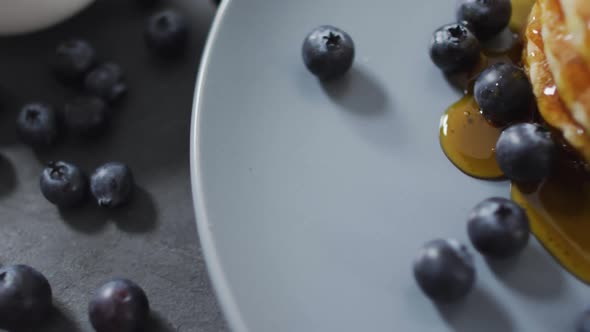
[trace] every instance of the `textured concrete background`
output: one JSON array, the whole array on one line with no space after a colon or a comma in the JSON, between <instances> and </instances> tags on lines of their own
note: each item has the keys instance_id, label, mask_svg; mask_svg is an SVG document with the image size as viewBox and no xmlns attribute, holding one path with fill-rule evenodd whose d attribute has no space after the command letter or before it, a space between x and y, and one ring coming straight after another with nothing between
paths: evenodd
<instances>
[{"instance_id":1,"label":"textured concrete background","mask_svg":"<svg viewBox=\"0 0 590 332\"><path fill-rule=\"evenodd\" d=\"M95 289L110 278L117 276L127 277L142 285L147 293L155 314L150 331L228 331L211 289L198 242L192 207L189 172L189 126L195 77L201 52L215 9L209 0L162 0L164 7L179 8L191 18L192 44L185 58L172 62L161 62L151 56L144 46L142 33L146 18L152 10L141 10L133 0L97 0L96 4L70 21L50 30L23 37L0 38L0 264L22 263L31 265L44 273L52 285L57 309L50 322L40 330L66 332L91 331L86 312L88 300ZM24 102L38 100L60 105L77 92L61 86L54 81L47 66L48 57L58 42L71 37L86 38L94 44L101 58L121 64L126 72L130 89L128 99L115 109L110 132L95 141L85 142L67 136L55 149L35 152L18 142L14 127L16 111ZM100 210L91 204L79 210L61 213L41 196L38 186L38 179L44 163L51 160L64 160L77 163L89 172L104 162L116 160L128 163L133 170L140 189L131 205L115 212Z\"/></svg>"}]
</instances>

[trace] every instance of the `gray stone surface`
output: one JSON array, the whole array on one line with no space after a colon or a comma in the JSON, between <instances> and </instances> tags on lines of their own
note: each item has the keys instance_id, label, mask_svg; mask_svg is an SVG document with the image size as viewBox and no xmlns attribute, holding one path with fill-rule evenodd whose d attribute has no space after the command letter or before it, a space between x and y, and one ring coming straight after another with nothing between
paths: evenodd
<instances>
[{"instance_id":1,"label":"gray stone surface","mask_svg":"<svg viewBox=\"0 0 590 332\"><path fill-rule=\"evenodd\" d=\"M91 330L86 313L87 302L95 289L113 276L123 276L134 280L145 288L155 313L150 331L228 331L212 291L198 243L191 198L189 172L189 130L194 83L201 51L214 13L214 6L207 0L168 1L165 6L179 8L190 17L192 29L191 48L180 61L158 61L145 49L142 36L145 19L152 11L140 9L132 0L98 0L96 4L74 19L50 30L22 37L0 38L0 232L0 264L23 263L36 267L48 277L54 290L57 312L42 331L74 332ZM126 72L131 92L126 101L113 109L114 115L109 133L94 141L83 141L67 135L55 149L35 152L17 141L14 126L16 111L23 102L34 100L47 101L59 106L78 92L61 86L54 81L47 65L48 58L57 42L72 37L87 38L95 45L101 58L121 63ZM60 212L42 197L38 188L38 177L45 162L59 159L77 163L89 172L104 162L116 160L128 163L133 170L140 189L131 205L117 211L103 211L91 204L77 211Z\"/></svg>"}]
</instances>

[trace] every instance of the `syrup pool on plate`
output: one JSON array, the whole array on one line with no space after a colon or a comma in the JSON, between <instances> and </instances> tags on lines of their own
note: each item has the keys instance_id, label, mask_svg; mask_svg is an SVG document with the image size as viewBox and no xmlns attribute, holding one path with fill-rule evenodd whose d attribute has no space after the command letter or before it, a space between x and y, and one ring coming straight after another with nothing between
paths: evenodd
<instances>
[{"instance_id":1,"label":"syrup pool on plate","mask_svg":"<svg viewBox=\"0 0 590 332\"><path fill-rule=\"evenodd\" d=\"M472 94L474 82L480 72L493 63L502 62L519 63L521 58L522 48L522 42L517 33L508 37L511 38L509 46L504 52L486 51L482 52L479 63L472 72L465 74L460 74L448 77L449 82L464 92L464 97L448 108L441 118L440 123L440 143L444 152L453 164L468 175L483 179L497 179L502 177L503 175L496 162L495 153L496 142L502 129L491 125L482 115Z\"/></svg>"},{"instance_id":2,"label":"syrup pool on plate","mask_svg":"<svg viewBox=\"0 0 590 332\"><path fill-rule=\"evenodd\" d=\"M566 269L585 282L590 283L590 175L585 164L572 158L565 152L553 175L536 185L511 184L511 198L525 209L530 220L532 232L544 246ZM481 63L474 72L459 78L451 78L450 81L458 85L464 92L464 96L447 110L441 118L440 127L440 144L445 154L454 165L468 175L482 179L497 179L503 176L495 160L495 145L502 129L491 124L484 119L471 93L473 81L479 72L492 63L500 61L508 61L519 64L522 51L522 42L516 41L511 49L500 54L496 53L484 52ZM534 0L513 0L513 14L510 27L517 37L523 32Z\"/></svg>"},{"instance_id":3,"label":"syrup pool on plate","mask_svg":"<svg viewBox=\"0 0 590 332\"><path fill-rule=\"evenodd\" d=\"M501 131L500 129L490 125L479 111L477 105L473 96L467 95L448 109L446 113L442 116L440 126L441 147L449 159L460 169L467 174L474 177L486 179L502 178L503 174L496 162L495 155L495 145Z\"/></svg>"},{"instance_id":4,"label":"syrup pool on plate","mask_svg":"<svg viewBox=\"0 0 590 332\"><path fill-rule=\"evenodd\" d=\"M537 238L562 265L583 281L590 283L590 203L590 175L584 165L570 160L561 160L554 174L541 183L534 185L512 184L512 199L526 210L531 223L531 229Z\"/></svg>"}]
</instances>

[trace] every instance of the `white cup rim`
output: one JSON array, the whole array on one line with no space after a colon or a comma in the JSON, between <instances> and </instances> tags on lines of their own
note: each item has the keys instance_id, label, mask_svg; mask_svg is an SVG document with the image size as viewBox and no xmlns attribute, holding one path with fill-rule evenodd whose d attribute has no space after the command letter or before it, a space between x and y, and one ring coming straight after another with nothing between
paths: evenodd
<instances>
[{"instance_id":1,"label":"white cup rim","mask_svg":"<svg viewBox=\"0 0 590 332\"><path fill-rule=\"evenodd\" d=\"M71 17L79 12L95 0L2 0L0 3L0 35L13 35L33 32L44 29L59 23Z\"/></svg>"}]
</instances>

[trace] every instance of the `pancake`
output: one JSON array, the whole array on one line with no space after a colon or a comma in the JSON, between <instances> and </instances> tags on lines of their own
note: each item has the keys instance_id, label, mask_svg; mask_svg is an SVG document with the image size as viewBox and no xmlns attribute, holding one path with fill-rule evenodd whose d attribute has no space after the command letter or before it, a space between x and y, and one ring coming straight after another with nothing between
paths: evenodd
<instances>
[{"instance_id":1,"label":"pancake","mask_svg":"<svg viewBox=\"0 0 590 332\"><path fill-rule=\"evenodd\" d=\"M562 99L576 121L590 133L590 68L588 64L572 42L572 39L566 24L564 14L559 0L538 0L541 8L542 26L542 37L544 44L545 55Z\"/></svg>"},{"instance_id":2,"label":"pancake","mask_svg":"<svg viewBox=\"0 0 590 332\"><path fill-rule=\"evenodd\" d=\"M546 57L544 51L544 42L541 32L543 24L542 19L542 11L538 2L533 7L525 34L525 47L523 57L525 68L533 87L533 91L536 97L539 111L546 122L555 129L561 132L566 142L570 144L585 160L590 162L590 139L583 127L578 124L572 117L568 109L561 99L558 91Z\"/></svg>"},{"instance_id":3,"label":"pancake","mask_svg":"<svg viewBox=\"0 0 590 332\"><path fill-rule=\"evenodd\" d=\"M588 64L590 64L590 0L561 0L562 8L564 12L567 26L572 36L572 42L585 59Z\"/></svg>"}]
</instances>

